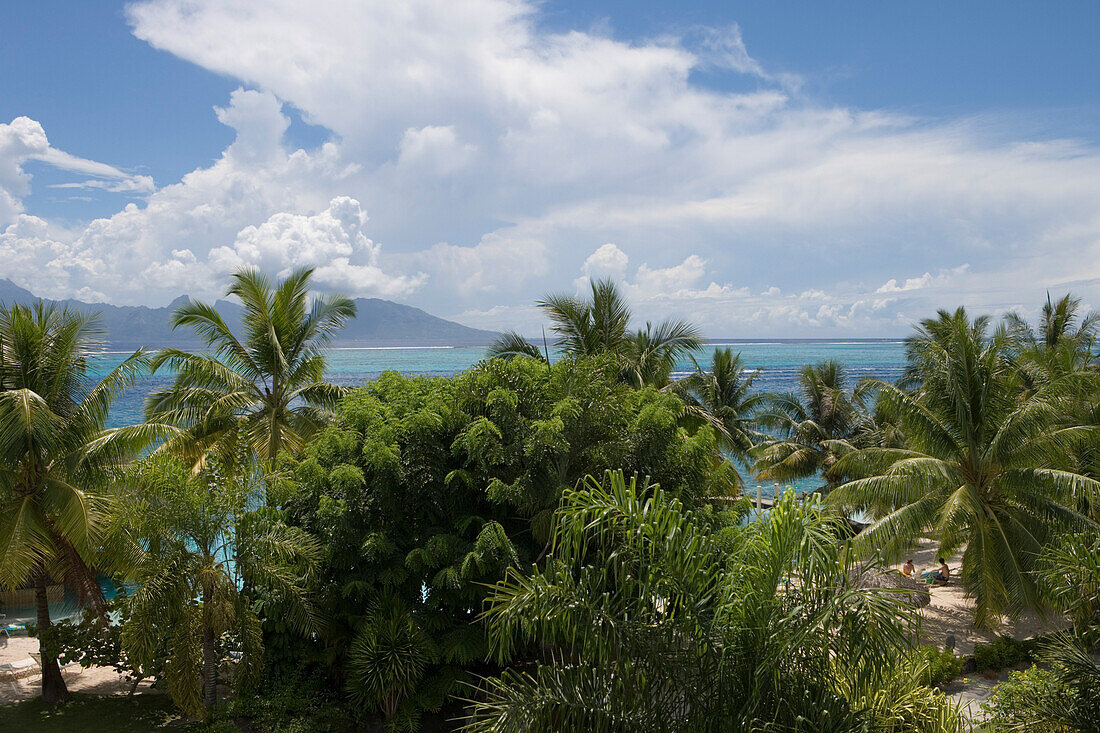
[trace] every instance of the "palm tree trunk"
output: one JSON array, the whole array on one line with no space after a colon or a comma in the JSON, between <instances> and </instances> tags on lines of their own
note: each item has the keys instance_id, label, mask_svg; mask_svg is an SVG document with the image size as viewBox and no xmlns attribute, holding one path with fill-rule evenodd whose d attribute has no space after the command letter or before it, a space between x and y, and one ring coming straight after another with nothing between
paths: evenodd
<instances>
[{"instance_id":1,"label":"palm tree trunk","mask_svg":"<svg viewBox=\"0 0 1100 733\"><path fill-rule=\"evenodd\" d=\"M216 641L211 618L212 589L204 585L202 596L203 607L202 618L203 687L204 703L209 716L216 703L217 666Z\"/></svg>"},{"instance_id":2,"label":"palm tree trunk","mask_svg":"<svg viewBox=\"0 0 1100 733\"><path fill-rule=\"evenodd\" d=\"M35 591L37 618L37 630L40 641L40 655L42 674L41 688L43 701L47 703L57 703L67 701L71 698L58 663L56 646L42 641L42 633L50 628L51 623L46 581L46 575L40 571L35 575Z\"/></svg>"}]
</instances>

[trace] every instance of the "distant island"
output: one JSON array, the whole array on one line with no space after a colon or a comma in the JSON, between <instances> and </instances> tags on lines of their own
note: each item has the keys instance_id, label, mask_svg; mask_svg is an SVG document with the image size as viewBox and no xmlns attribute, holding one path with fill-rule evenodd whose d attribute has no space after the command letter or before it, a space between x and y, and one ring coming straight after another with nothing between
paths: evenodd
<instances>
[{"instance_id":1,"label":"distant island","mask_svg":"<svg viewBox=\"0 0 1100 733\"><path fill-rule=\"evenodd\" d=\"M494 332L472 328L434 316L418 308L376 298L360 298L355 300L359 315L341 332L335 344L342 347L369 346L479 346L488 344L499 335ZM194 348L202 345L189 329L172 330L169 316L179 305L188 301L189 296L181 296L166 307L119 306L68 299L54 302L79 310L99 312L111 348L132 349L140 346ZM6 279L0 279L0 304L25 304L40 300L36 295ZM219 299L214 305L233 328L240 322L241 307L232 302Z\"/></svg>"}]
</instances>

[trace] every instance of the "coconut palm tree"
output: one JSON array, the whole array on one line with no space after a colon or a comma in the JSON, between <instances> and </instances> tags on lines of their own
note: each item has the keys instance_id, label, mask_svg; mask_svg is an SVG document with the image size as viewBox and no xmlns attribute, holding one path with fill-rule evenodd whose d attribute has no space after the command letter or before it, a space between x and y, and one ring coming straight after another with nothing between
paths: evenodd
<instances>
[{"instance_id":1,"label":"coconut palm tree","mask_svg":"<svg viewBox=\"0 0 1100 733\"><path fill-rule=\"evenodd\" d=\"M1022 403L1018 397L1019 380L1010 360L1010 340L1005 330L990 333L988 317L971 320L963 308L924 321L907 343L909 376L920 383L914 392L879 382L879 403L895 416L906 438L907 449L871 447L848 453L833 467L833 473L855 479L834 491L830 498L840 508L869 510L877 521L854 540L856 547L894 558L924 536L935 538L945 556L964 548L960 579L975 601L975 625L990 626L1003 614L1013 616L1042 604L1033 570L1040 551L1058 534L1096 527L1077 507L1083 499L1100 492L1100 482L1069 470L1072 452L1085 442L1097 440L1097 429L1072 424L1061 407L1065 398L1096 382L1096 374L1077 372L1055 379Z\"/></svg>"},{"instance_id":2,"label":"coconut palm tree","mask_svg":"<svg viewBox=\"0 0 1100 733\"><path fill-rule=\"evenodd\" d=\"M1007 313L1004 319L1012 338L1024 345L1049 349L1053 349L1063 342L1068 341L1081 345L1089 343L1095 338L1100 327L1100 312L1093 311L1086 314L1081 312L1082 300L1069 293L1054 303L1048 292L1046 301L1041 310L1040 321L1034 329L1022 316L1015 312Z\"/></svg>"},{"instance_id":3,"label":"coconut palm tree","mask_svg":"<svg viewBox=\"0 0 1100 733\"><path fill-rule=\"evenodd\" d=\"M767 395L764 399L766 407L757 418L760 425L773 432L775 437L767 438L752 450L755 471L759 479L784 481L824 474L827 488L831 488L836 484L830 470L840 456L854 449L853 440L863 422L860 404L848 389L848 379L844 367L837 361L827 360L815 365L806 365L799 374L799 392Z\"/></svg>"},{"instance_id":4,"label":"coconut palm tree","mask_svg":"<svg viewBox=\"0 0 1100 733\"><path fill-rule=\"evenodd\" d=\"M647 386L664 388L670 385L672 371L678 358L700 348L702 344L701 334L695 326L684 321L667 320L655 326L647 321L645 329L640 329L630 336L623 354L625 364L624 377L627 382L637 389Z\"/></svg>"},{"instance_id":5,"label":"coconut palm tree","mask_svg":"<svg viewBox=\"0 0 1100 733\"><path fill-rule=\"evenodd\" d=\"M94 316L41 303L31 306L14 305L0 312L0 587L11 588L33 583L37 608L37 629L41 636L51 625L47 588L51 581L62 582L102 611L105 601L96 577L96 568L104 569L109 560L101 554L101 539L111 487L120 466L135 456L159 434L154 427L104 428L112 401L147 368L145 352L137 351L97 382L90 374L90 356L105 335ZM44 636L41 647L42 695L47 703L68 699L68 692L57 663L57 651Z\"/></svg>"},{"instance_id":6,"label":"coconut palm tree","mask_svg":"<svg viewBox=\"0 0 1100 733\"><path fill-rule=\"evenodd\" d=\"M172 318L173 327L191 327L208 345L211 351L194 353L176 349L163 349L151 359L154 371L167 366L176 374L172 386L150 393L146 405L146 419L176 425L184 432L164 445L166 450L176 452L197 465L210 450L226 460L236 456L238 436L244 440L265 471L270 472L280 451L297 451L328 422L329 411L346 391L324 381L324 349L342 326L356 314L352 300L334 294L308 299L312 269L298 269L277 285L257 270L247 269L236 272L225 294L238 298L243 306L243 334L238 338L212 305L193 301L177 309ZM244 418L245 430L238 430L238 420Z\"/></svg>"},{"instance_id":7,"label":"coconut palm tree","mask_svg":"<svg viewBox=\"0 0 1100 733\"><path fill-rule=\"evenodd\" d=\"M630 340L628 330L631 314L629 307L613 281L608 278L590 283L591 297L586 299L564 294L549 294L536 304L550 319L550 329L557 337L556 345L566 353L578 356L589 356L602 353L622 353Z\"/></svg>"},{"instance_id":8,"label":"coconut palm tree","mask_svg":"<svg viewBox=\"0 0 1100 733\"><path fill-rule=\"evenodd\" d=\"M662 731L808 730L959 731L958 714L903 661L913 615L901 592L855 585L836 536L838 525L815 499L800 504L788 493L765 518L743 527L727 526L717 536L659 488L610 472L602 482L591 478L565 494L556 518L552 550L545 566L532 572L511 568L492 589L485 618L497 660L504 663L520 655L526 663L484 680L464 729L472 733L507 733L513 731Z\"/></svg>"},{"instance_id":9,"label":"coconut palm tree","mask_svg":"<svg viewBox=\"0 0 1100 733\"><path fill-rule=\"evenodd\" d=\"M209 456L197 473L173 455L156 454L134 467L132 484L114 517L113 529L138 541L140 556L128 574L139 586L128 599L130 615L121 632L122 649L138 666L153 666L159 654L167 651L165 670L168 692L186 714L208 718L216 700L217 670L234 649L238 653L233 682L242 687L254 682L262 665L262 630L249 593L258 588L279 605L281 621L305 634L318 626L304 588L321 552L316 540L302 530L284 525L273 509L251 509L262 496L262 488L252 485L250 474L222 463L218 456Z\"/></svg>"},{"instance_id":10,"label":"coconut palm tree","mask_svg":"<svg viewBox=\"0 0 1100 733\"><path fill-rule=\"evenodd\" d=\"M690 423L709 424L717 428L722 447L740 461L748 463L750 450L764 436L756 430L756 412L766 401L763 393L750 391L759 370L747 371L739 354L734 355L729 348L714 349L709 369L705 369L692 357L694 372L675 383L675 390L685 401L685 415Z\"/></svg>"},{"instance_id":11,"label":"coconut palm tree","mask_svg":"<svg viewBox=\"0 0 1100 733\"><path fill-rule=\"evenodd\" d=\"M550 320L550 331L556 335L555 346L565 354L576 356L613 355L621 361L623 379L637 387L650 386L667 387L676 359L701 346L701 333L692 325L683 321L665 321L656 325L647 323L645 328L630 333L631 310L612 279L605 279L590 283L591 297L585 298L563 294L549 294L536 303ZM520 355L542 358L539 348L512 330L501 335L488 351L489 357L511 358Z\"/></svg>"},{"instance_id":12,"label":"coconut palm tree","mask_svg":"<svg viewBox=\"0 0 1100 733\"><path fill-rule=\"evenodd\" d=\"M1094 345L1100 328L1100 312L1081 313L1082 300L1068 294L1053 303L1048 292L1047 300L1042 309L1039 323L1034 327L1016 312L1007 313L1003 320L1013 343L1014 359L1022 385L1022 390L1025 397L1057 377L1095 365Z\"/></svg>"},{"instance_id":13,"label":"coconut palm tree","mask_svg":"<svg viewBox=\"0 0 1100 733\"><path fill-rule=\"evenodd\" d=\"M518 356L525 356L533 359L545 361L546 358L536 345L526 339L516 331L510 330L502 333L490 346L487 353L488 358L511 359Z\"/></svg>"}]
</instances>

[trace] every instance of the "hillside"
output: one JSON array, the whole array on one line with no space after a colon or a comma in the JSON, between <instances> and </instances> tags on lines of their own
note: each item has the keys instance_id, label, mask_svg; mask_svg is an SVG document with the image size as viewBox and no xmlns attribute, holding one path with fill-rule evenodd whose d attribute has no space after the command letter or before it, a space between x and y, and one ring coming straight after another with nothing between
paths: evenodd
<instances>
[{"instance_id":1,"label":"hillside","mask_svg":"<svg viewBox=\"0 0 1100 733\"><path fill-rule=\"evenodd\" d=\"M485 345L495 338L496 333L471 328L429 314L418 308L375 298L355 299L358 314L337 339L336 346L354 346ZM187 296L180 296L167 307L123 306L67 300L58 303L82 310L99 312L111 347L121 349L170 346L192 348L202 345L188 331L173 332L169 323L170 314L177 305L187 301ZM6 279L0 279L0 303L28 303L37 300L36 296ZM240 307L230 301L218 300L215 305L230 325L239 323Z\"/></svg>"}]
</instances>

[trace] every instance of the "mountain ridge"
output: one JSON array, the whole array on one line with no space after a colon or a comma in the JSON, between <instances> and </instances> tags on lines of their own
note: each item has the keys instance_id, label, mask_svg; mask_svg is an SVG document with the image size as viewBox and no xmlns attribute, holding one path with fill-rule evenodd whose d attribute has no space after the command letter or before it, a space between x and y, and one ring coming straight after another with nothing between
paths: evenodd
<instances>
[{"instance_id":1,"label":"mountain ridge","mask_svg":"<svg viewBox=\"0 0 1100 733\"><path fill-rule=\"evenodd\" d=\"M430 314L418 308L376 298L356 298L357 315L334 340L334 345L344 347L367 346L478 346L490 343L498 334L494 332L471 328ZM193 348L205 345L193 333L181 330L173 331L169 319L173 310L190 298L182 294L165 307L153 308L146 306L117 306L100 303L88 303L74 299L44 300L84 311L98 312L107 333L107 342L112 348L127 349L142 347L156 348L163 347ZM40 300L36 295L6 279L0 278L0 304L25 304ZM214 305L232 327L240 322L241 306L229 301L217 300Z\"/></svg>"}]
</instances>

